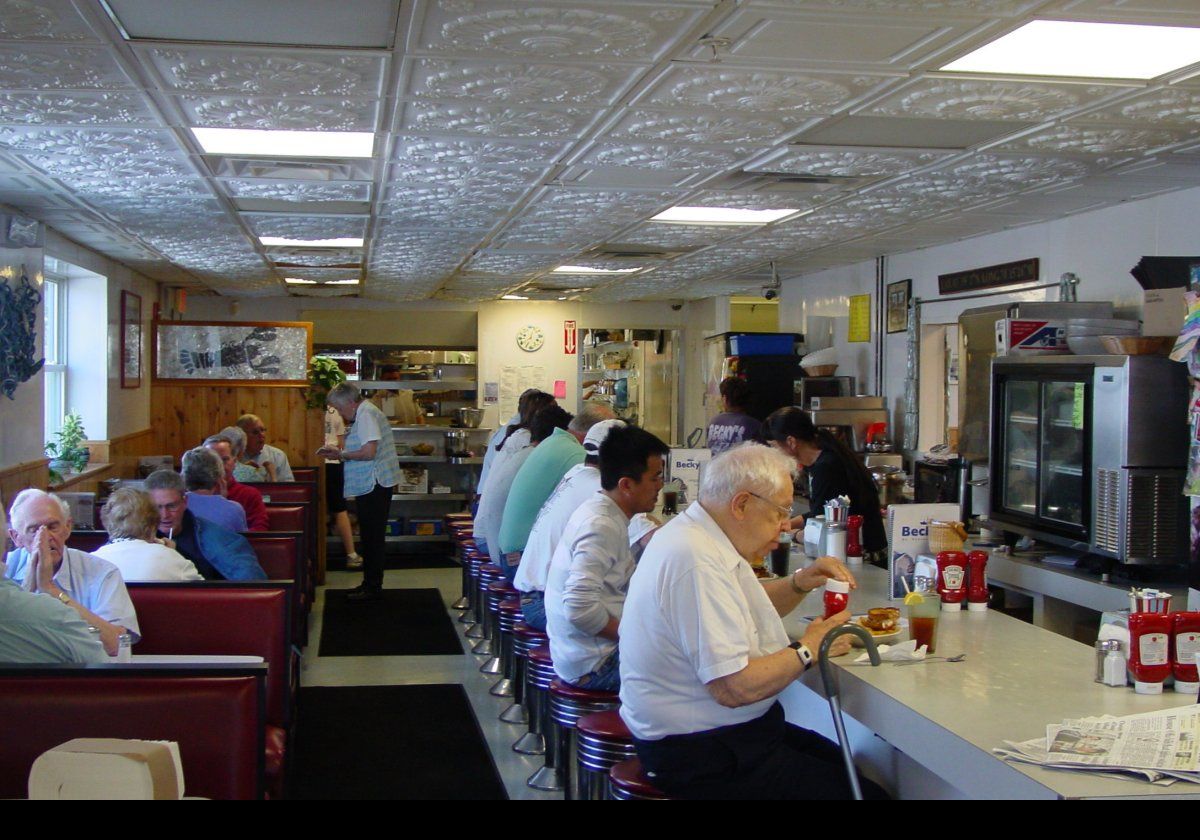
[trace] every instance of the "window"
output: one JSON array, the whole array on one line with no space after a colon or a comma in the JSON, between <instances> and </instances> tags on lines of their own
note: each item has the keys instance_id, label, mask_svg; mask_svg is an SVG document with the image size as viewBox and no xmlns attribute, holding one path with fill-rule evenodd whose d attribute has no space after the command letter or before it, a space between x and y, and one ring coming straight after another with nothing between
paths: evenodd
<instances>
[{"instance_id":1,"label":"window","mask_svg":"<svg viewBox=\"0 0 1200 840\"><path fill-rule=\"evenodd\" d=\"M44 421L45 439L50 440L61 427L66 408L67 381L66 326L67 286L64 271L65 265L48 257L45 261L43 290L44 322Z\"/></svg>"}]
</instances>

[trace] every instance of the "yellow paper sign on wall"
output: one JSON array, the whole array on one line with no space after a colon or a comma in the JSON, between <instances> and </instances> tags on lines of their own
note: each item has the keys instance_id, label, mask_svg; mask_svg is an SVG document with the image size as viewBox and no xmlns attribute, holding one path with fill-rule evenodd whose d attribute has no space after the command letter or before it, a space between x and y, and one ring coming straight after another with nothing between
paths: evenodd
<instances>
[{"instance_id":1,"label":"yellow paper sign on wall","mask_svg":"<svg viewBox=\"0 0 1200 840\"><path fill-rule=\"evenodd\" d=\"M850 296L848 335L848 342L869 342L871 338L870 313L871 296L869 294Z\"/></svg>"}]
</instances>

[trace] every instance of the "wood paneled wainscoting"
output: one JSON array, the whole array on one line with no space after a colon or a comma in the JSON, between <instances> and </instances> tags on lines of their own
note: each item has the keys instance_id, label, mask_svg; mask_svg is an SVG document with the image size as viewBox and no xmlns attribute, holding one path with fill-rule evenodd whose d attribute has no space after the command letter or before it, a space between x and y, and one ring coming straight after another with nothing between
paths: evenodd
<instances>
[{"instance_id":1,"label":"wood paneled wainscoting","mask_svg":"<svg viewBox=\"0 0 1200 840\"><path fill-rule=\"evenodd\" d=\"M44 458L18 464L0 470L0 491L5 518L7 520L7 511L16 495L23 489L30 488L47 489L49 480L48 466L49 460ZM0 535L0 544L7 544L7 535Z\"/></svg>"},{"instance_id":2,"label":"wood paneled wainscoting","mask_svg":"<svg viewBox=\"0 0 1200 840\"><path fill-rule=\"evenodd\" d=\"M155 431L152 427L140 431L106 440L97 440L87 441L91 463L106 463L112 465L113 470L106 478L116 477L127 479L137 477L139 459L144 456L170 454L165 450L156 449Z\"/></svg>"}]
</instances>

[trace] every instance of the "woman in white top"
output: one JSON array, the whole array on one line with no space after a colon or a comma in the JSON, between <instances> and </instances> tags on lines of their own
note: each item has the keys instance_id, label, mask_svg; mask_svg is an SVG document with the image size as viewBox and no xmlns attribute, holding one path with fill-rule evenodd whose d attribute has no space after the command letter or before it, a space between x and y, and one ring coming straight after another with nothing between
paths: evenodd
<instances>
[{"instance_id":1,"label":"woman in white top","mask_svg":"<svg viewBox=\"0 0 1200 840\"><path fill-rule=\"evenodd\" d=\"M115 564L125 581L199 581L204 580L193 563L175 550L156 541L155 534L159 518L157 510L148 494L131 488L120 488L112 493L101 511L101 520L109 535L109 542L91 553Z\"/></svg>"}]
</instances>

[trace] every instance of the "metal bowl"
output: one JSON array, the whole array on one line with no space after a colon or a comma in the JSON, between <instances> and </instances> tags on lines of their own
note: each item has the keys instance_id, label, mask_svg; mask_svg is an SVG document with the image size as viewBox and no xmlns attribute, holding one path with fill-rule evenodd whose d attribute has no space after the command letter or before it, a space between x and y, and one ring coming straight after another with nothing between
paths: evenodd
<instances>
[{"instance_id":1,"label":"metal bowl","mask_svg":"<svg viewBox=\"0 0 1200 840\"><path fill-rule=\"evenodd\" d=\"M454 414L454 419L455 425L465 428L475 429L479 427L482 422L485 410L477 408L456 408Z\"/></svg>"}]
</instances>

